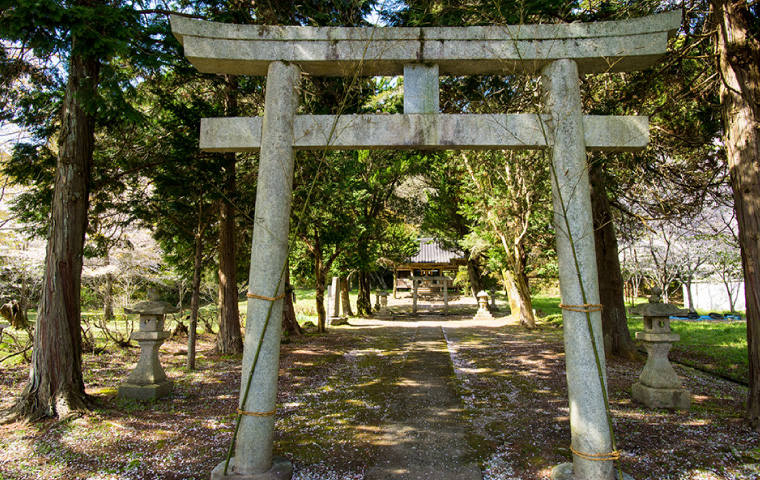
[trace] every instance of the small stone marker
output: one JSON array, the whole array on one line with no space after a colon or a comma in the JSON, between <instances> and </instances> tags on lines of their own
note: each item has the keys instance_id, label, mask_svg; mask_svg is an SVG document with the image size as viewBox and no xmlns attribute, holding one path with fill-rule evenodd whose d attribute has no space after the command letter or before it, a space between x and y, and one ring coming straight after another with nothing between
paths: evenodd
<instances>
[{"instance_id":1,"label":"small stone marker","mask_svg":"<svg viewBox=\"0 0 760 480\"><path fill-rule=\"evenodd\" d=\"M412 301L413 299L412 308L412 314L415 315L417 314L418 306L418 291L420 278L413 275L411 276L412 282Z\"/></svg>"},{"instance_id":2,"label":"small stone marker","mask_svg":"<svg viewBox=\"0 0 760 480\"><path fill-rule=\"evenodd\" d=\"M477 295L478 302L479 308L476 314L473 318L475 320L492 319L493 317L488 307L488 294L484 291L480 291Z\"/></svg>"},{"instance_id":3,"label":"small stone marker","mask_svg":"<svg viewBox=\"0 0 760 480\"><path fill-rule=\"evenodd\" d=\"M3 331L4 329L9 327L10 325L8 324L0 323L0 340L2 339Z\"/></svg>"},{"instance_id":4,"label":"small stone marker","mask_svg":"<svg viewBox=\"0 0 760 480\"><path fill-rule=\"evenodd\" d=\"M680 340L680 335L672 333L670 325L670 316L686 312L670 304L659 303L661 290L655 287L649 303L640 308L644 319L644 332L636 332L636 338L642 340L648 354L647 361L637 383L632 386L632 396L633 400L652 408L665 408L679 410L688 410L690 406L690 391L684 388L668 359L668 353L673 343Z\"/></svg>"},{"instance_id":5,"label":"small stone marker","mask_svg":"<svg viewBox=\"0 0 760 480\"><path fill-rule=\"evenodd\" d=\"M328 320L330 326L344 325L348 324L347 318L340 316L340 277L333 277L330 289L329 306L329 312L330 316Z\"/></svg>"},{"instance_id":6,"label":"small stone marker","mask_svg":"<svg viewBox=\"0 0 760 480\"><path fill-rule=\"evenodd\" d=\"M374 316L377 318L393 318L393 313L388 307L388 299L389 293L385 291L381 291L378 293L379 297L379 307L377 311Z\"/></svg>"},{"instance_id":7,"label":"small stone marker","mask_svg":"<svg viewBox=\"0 0 760 480\"><path fill-rule=\"evenodd\" d=\"M168 395L173 389L173 381L168 379L158 357L159 348L170 335L170 332L164 331L165 314L180 311L166 302L158 301L146 301L137 303L132 309L124 308L126 314L140 314L139 331L131 333L130 339L139 342L141 353L138 363L127 379L125 383L119 387L118 397L142 400L152 400Z\"/></svg>"}]
</instances>

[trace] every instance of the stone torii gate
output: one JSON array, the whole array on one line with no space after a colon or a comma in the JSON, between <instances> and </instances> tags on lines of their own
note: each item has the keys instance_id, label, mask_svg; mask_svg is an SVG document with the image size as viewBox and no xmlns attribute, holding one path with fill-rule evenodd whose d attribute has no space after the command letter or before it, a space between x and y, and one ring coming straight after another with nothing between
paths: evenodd
<instances>
[{"instance_id":1,"label":"stone torii gate","mask_svg":"<svg viewBox=\"0 0 760 480\"><path fill-rule=\"evenodd\" d=\"M641 150L648 144L648 117L583 116L578 74L630 71L650 67L665 53L667 40L680 27L681 13L677 11L636 19L613 22L449 28L360 28L230 25L171 17L172 32L183 44L186 56L200 72L267 76L264 118L210 118L202 121L200 148L211 152L261 151L253 238L240 404L240 421L233 463L216 467L211 478L259 479L288 479L293 469L286 459L273 458L272 451L284 283L283 274L287 257L294 153L298 149L549 149L552 160L552 186L563 316L573 460L571 478L587 480L613 480L612 440L605 410L606 369L602 350L598 356L604 382L600 381L589 324L598 349L603 347L586 150ZM448 115L439 113L439 75L519 74L543 76L545 114ZM301 73L313 76L354 76L404 75L404 115L296 115ZM251 389L247 389L248 373L255 362Z\"/></svg>"}]
</instances>

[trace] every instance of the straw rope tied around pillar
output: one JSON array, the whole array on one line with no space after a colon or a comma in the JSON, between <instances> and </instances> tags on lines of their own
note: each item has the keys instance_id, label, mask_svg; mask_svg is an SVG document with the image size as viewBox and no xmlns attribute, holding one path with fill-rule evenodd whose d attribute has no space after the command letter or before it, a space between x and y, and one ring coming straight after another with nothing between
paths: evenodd
<instances>
[{"instance_id":1,"label":"straw rope tied around pillar","mask_svg":"<svg viewBox=\"0 0 760 480\"><path fill-rule=\"evenodd\" d=\"M268 412L256 412L244 411L238 407L237 412L238 414L243 415L254 417L269 417L275 415L276 411L276 409Z\"/></svg>"},{"instance_id":2,"label":"straw rope tied around pillar","mask_svg":"<svg viewBox=\"0 0 760 480\"><path fill-rule=\"evenodd\" d=\"M263 300L273 302L280 299L284 298L286 294L284 293L276 297L269 297L255 294L251 293L247 293L247 298L250 298Z\"/></svg>"},{"instance_id":3,"label":"straw rope tied around pillar","mask_svg":"<svg viewBox=\"0 0 760 480\"><path fill-rule=\"evenodd\" d=\"M558 308L565 310L583 313L590 313L600 311L602 311L603 307L601 304L592 304L574 305L570 305L560 304Z\"/></svg>"},{"instance_id":4,"label":"straw rope tied around pillar","mask_svg":"<svg viewBox=\"0 0 760 480\"><path fill-rule=\"evenodd\" d=\"M600 462L611 461L615 461L619 460L621 456L621 452L619 450L615 450L609 453L595 454L588 454L577 451L570 445L570 451L577 456L586 460Z\"/></svg>"}]
</instances>

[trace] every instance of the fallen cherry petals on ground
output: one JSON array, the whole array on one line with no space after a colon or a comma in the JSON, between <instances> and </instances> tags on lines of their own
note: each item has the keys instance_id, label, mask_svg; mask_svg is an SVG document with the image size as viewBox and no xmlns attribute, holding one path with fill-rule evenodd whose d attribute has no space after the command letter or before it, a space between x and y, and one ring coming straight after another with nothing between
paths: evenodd
<instances>
[{"instance_id":1,"label":"fallen cherry petals on ground","mask_svg":"<svg viewBox=\"0 0 760 480\"><path fill-rule=\"evenodd\" d=\"M185 338L169 340L161 349L161 360L176 388L170 396L151 403L117 399L116 390L137 362L139 348L111 349L99 355L85 354L83 367L87 391L96 399L97 409L65 422L18 423L0 426L0 479L31 479L152 480L207 479L211 470L226 458L235 426L241 374L240 358L214 354L214 336L199 335L197 369L189 373L184 367ZM413 321L333 328L328 334L293 337L282 345L274 451L294 462L294 480L359 480L378 455L384 426L396 407L392 393L407 357ZM569 411L561 330L545 326L531 332L512 324L496 327L470 325L462 318L427 316L424 321L443 325L470 436L468 442L486 480L525 480L548 479L553 466L571 460ZM630 390L644 363L609 359L607 365L612 418L624 470L638 480L731 480L760 479L760 435L743 424L746 387L678 366L676 370L692 393L692 410L684 412L648 409L631 402ZM0 408L8 408L23 388L29 367L0 365Z\"/></svg>"}]
</instances>

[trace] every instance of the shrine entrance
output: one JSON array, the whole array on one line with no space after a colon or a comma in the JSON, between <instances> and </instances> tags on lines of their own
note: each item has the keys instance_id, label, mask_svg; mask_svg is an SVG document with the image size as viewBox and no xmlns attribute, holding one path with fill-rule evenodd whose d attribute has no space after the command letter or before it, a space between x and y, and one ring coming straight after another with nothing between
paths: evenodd
<instances>
[{"instance_id":1,"label":"shrine entrance","mask_svg":"<svg viewBox=\"0 0 760 480\"><path fill-rule=\"evenodd\" d=\"M615 455L606 404L606 380L586 150L633 151L645 148L648 142L647 117L591 116L582 113L579 74L632 71L652 66L665 52L668 38L680 27L680 10L642 18L614 22L448 28L362 28L266 26L219 24L172 16L172 31L184 46L186 56L200 72L267 76L264 117L203 119L201 130L200 149L213 152L260 151L260 158L247 311L243 374L236 432L234 462L225 461L212 472L212 478L260 479L291 478L292 468L287 460L272 456L285 266L287 258L294 155L295 149L546 149L551 157L554 221L556 231L568 388L574 479L613 480ZM404 76L404 115L296 115L301 74L316 76ZM543 83L543 114L439 114L439 75L500 75L540 75Z\"/></svg>"}]
</instances>

